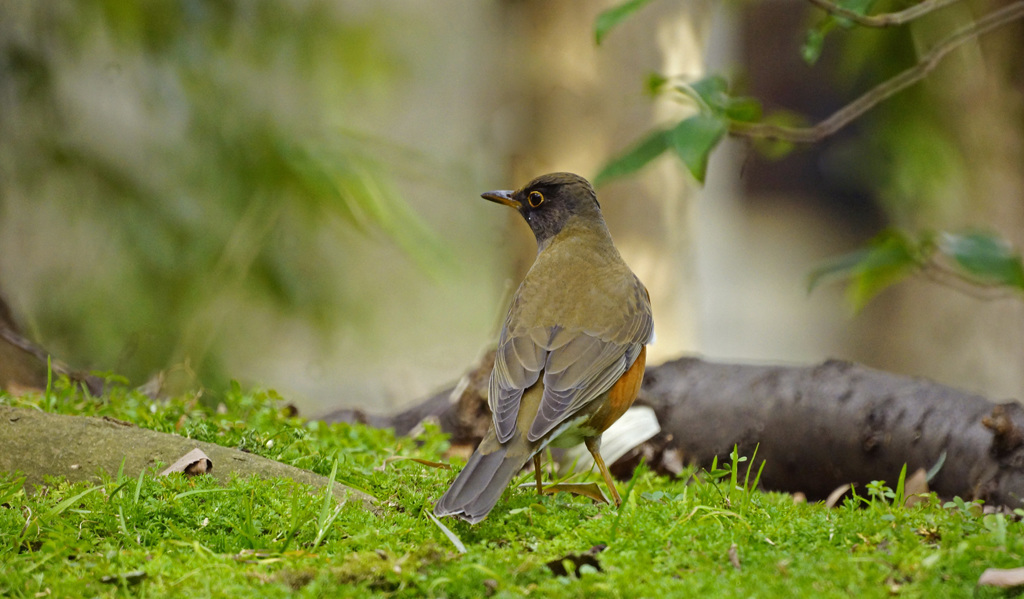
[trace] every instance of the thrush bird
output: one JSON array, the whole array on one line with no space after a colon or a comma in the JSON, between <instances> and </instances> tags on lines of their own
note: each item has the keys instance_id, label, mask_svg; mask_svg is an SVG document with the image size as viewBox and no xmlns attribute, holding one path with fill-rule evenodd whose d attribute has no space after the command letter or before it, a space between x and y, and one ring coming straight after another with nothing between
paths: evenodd
<instances>
[{"instance_id":1,"label":"thrush bird","mask_svg":"<svg viewBox=\"0 0 1024 599\"><path fill-rule=\"evenodd\" d=\"M617 505L622 502L600 453L601 434L629 408L637 396L644 373L647 344L654 332L648 291L627 266L613 244L593 188L586 179L572 173L554 173L538 177L519 190L486 192L481 197L516 209L531 227L539 247L536 259L513 298L499 338L494 367L490 375L488 401L493 416L488 432L457 478L433 508L437 516L455 515L475 524L488 515L514 476L533 458L538 492L541 488L540 452L548 445L571 446L583 442L590 451Z\"/></svg>"}]
</instances>

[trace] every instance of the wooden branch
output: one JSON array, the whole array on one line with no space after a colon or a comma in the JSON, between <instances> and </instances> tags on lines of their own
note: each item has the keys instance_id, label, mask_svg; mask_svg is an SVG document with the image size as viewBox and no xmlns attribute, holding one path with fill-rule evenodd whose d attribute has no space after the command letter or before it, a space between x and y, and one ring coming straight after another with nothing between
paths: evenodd
<instances>
[{"instance_id":1,"label":"wooden branch","mask_svg":"<svg viewBox=\"0 0 1024 599\"><path fill-rule=\"evenodd\" d=\"M644 402L654 408L665 432L673 436L668 445L681 451L686 460L706 465L716 454L720 460L737 444L741 455L751 455L758 446L757 458L766 460L761 480L766 488L804 492L809 498L822 499L843 483L865 484L882 479L894 486L904 463L909 473L919 468L930 469L945 456L945 462L929 486L942 497L980 498L991 504L1021 507L1024 496L1024 409L1016 402L1001 404L931 381L897 375L835 360L803 367L718 364L683 358L658 367L644 383Z\"/></svg>"},{"instance_id":2,"label":"wooden branch","mask_svg":"<svg viewBox=\"0 0 1024 599\"><path fill-rule=\"evenodd\" d=\"M45 350L21 335L14 329L0 322L0 388L18 392L25 390L42 390L46 387L49 369L53 376L65 376L86 388L93 396L102 394L105 384L103 380L91 374L74 370L61 361L53 357Z\"/></svg>"},{"instance_id":3,"label":"wooden branch","mask_svg":"<svg viewBox=\"0 0 1024 599\"><path fill-rule=\"evenodd\" d=\"M828 0L807 0L812 4L835 16L848 20L863 26L872 27L889 27L902 25L930 13L960 1L961 0L925 0L915 5L901 11L874 15L862 15L838 5Z\"/></svg>"},{"instance_id":4,"label":"wooden branch","mask_svg":"<svg viewBox=\"0 0 1024 599\"><path fill-rule=\"evenodd\" d=\"M977 299L989 301L1022 297L1019 292L1001 283L986 281L971 277L957 270L951 268L939 262L934 258L921 266L920 273L923 277L935 283L955 290Z\"/></svg>"},{"instance_id":5,"label":"wooden branch","mask_svg":"<svg viewBox=\"0 0 1024 599\"><path fill-rule=\"evenodd\" d=\"M1024 17L1024 1L1018 1L990 13L947 37L922 56L916 64L873 88L814 126L802 128L786 127L768 123L751 123L731 121L729 125L729 134L740 137L766 139L798 143L815 143L830 136L885 100L926 77L946 55L964 43L1018 19Z\"/></svg>"}]
</instances>

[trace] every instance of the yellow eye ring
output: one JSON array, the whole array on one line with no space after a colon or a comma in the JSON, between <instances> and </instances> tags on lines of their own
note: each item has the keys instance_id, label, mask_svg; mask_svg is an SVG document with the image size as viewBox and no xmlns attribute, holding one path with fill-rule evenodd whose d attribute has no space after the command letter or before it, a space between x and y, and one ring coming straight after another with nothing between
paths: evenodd
<instances>
[{"instance_id":1,"label":"yellow eye ring","mask_svg":"<svg viewBox=\"0 0 1024 599\"><path fill-rule=\"evenodd\" d=\"M531 207L536 208L544 202L544 197L542 193L538 191L531 191L528 195L528 202Z\"/></svg>"}]
</instances>

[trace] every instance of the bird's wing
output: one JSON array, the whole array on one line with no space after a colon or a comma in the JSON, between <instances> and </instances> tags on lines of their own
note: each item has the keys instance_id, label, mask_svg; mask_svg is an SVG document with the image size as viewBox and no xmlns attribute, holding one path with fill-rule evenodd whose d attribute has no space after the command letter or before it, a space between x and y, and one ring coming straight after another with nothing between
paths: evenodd
<instances>
[{"instance_id":1,"label":"bird's wing","mask_svg":"<svg viewBox=\"0 0 1024 599\"><path fill-rule=\"evenodd\" d=\"M650 304L645 290L637 280L638 292L634 304L621 321L603 329L587 330L564 329L558 326L523 329L515 325L513 308L503 328L490 381L489 400L498 440L503 443L513 436L523 391L538 381L543 370L544 393L536 416L527 435L528 440L535 442L610 388L634 362L643 347L652 337L653 325Z\"/></svg>"},{"instance_id":2,"label":"bird's wing","mask_svg":"<svg viewBox=\"0 0 1024 599\"><path fill-rule=\"evenodd\" d=\"M544 393L536 416L527 435L528 440L533 441L543 437L599 396L611 388L632 365L650 336L650 326L642 324L644 320L650 322L650 312L638 315L637 322L610 336L579 333L559 349L549 353L544 370Z\"/></svg>"},{"instance_id":3,"label":"bird's wing","mask_svg":"<svg viewBox=\"0 0 1024 599\"><path fill-rule=\"evenodd\" d=\"M510 439L514 433L521 399L524 391L538 381L540 371L544 366L548 354L547 343L550 334L546 328L537 328L512 334L509 333L509 324L507 320L500 336L494 364L489 383L488 401L498 441L504 443Z\"/></svg>"}]
</instances>

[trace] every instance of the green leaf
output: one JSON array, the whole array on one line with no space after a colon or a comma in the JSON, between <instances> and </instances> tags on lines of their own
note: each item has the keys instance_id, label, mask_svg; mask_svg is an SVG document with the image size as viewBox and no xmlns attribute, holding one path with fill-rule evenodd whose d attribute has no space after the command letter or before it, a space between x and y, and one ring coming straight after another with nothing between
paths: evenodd
<instances>
[{"instance_id":1,"label":"green leaf","mask_svg":"<svg viewBox=\"0 0 1024 599\"><path fill-rule=\"evenodd\" d=\"M975 232L961 235L946 233L940 235L938 243L939 251L952 258L958 266L968 274L984 281L1024 290L1024 266L1021 261L1021 256L1004 239L988 233Z\"/></svg>"},{"instance_id":2,"label":"green leaf","mask_svg":"<svg viewBox=\"0 0 1024 599\"><path fill-rule=\"evenodd\" d=\"M814 289L823 279L839 277L849 280L846 291L846 299L855 311L859 311L879 292L918 270L923 260L920 256L924 242L920 245L903 233L896 231L886 231L870 242L868 247L837 258L814 270L809 277L809 289Z\"/></svg>"},{"instance_id":3,"label":"green leaf","mask_svg":"<svg viewBox=\"0 0 1024 599\"><path fill-rule=\"evenodd\" d=\"M595 186L599 186L609 181L635 172L656 158L668 148L668 142L665 131L658 130L651 133L645 138L623 154L606 164L593 181Z\"/></svg>"},{"instance_id":4,"label":"green leaf","mask_svg":"<svg viewBox=\"0 0 1024 599\"><path fill-rule=\"evenodd\" d=\"M822 283L830 279L843 279L852 277L857 266L864 261L871 250L867 248L863 248L831 259L815 268L808 276L807 290L809 294Z\"/></svg>"},{"instance_id":5,"label":"green leaf","mask_svg":"<svg viewBox=\"0 0 1024 599\"><path fill-rule=\"evenodd\" d=\"M658 73L652 73L648 75L645 86L645 89L648 94L653 96L659 93L668 81L668 78Z\"/></svg>"},{"instance_id":6,"label":"green leaf","mask_svg":"<svg viewBox=\"0 0 1024 599\"><path fill-rule=\"evenodd\" d=\"M736 98L729 98L727 103L724 107L725 116L730 120L744 122L752 122L760 120L763 112L761 103L757 99L746 97L738 97Z\"/></svg>"},{"instance_id":7,"label":"green leaf","mask_svg":"<svg viewBox=\"0 0 1024 599\"><path fill-rule=\"evenodd\" d=\"M826 28L823 23L807 31L804 43L801 47L801 56L807 65L812 65L816 64L822 52L826 33L831 27ZM830 23L835 21L828 20Z\"/></svg>"},{"instance_id":8,"label":"green leaf","mask_svg":"<svg viewBox=\"0 0 1024 599\"><path fill-rule=\"evenodd\" d=\"M666 137L672 148L685 165L696 180L703 183L705 179L708 161L711 152L723 138L727 130L727 124L723 119L710 115L698 114L682 121L674 128L666 132Z\"/></svg>"},{"instance_id":9,"label":"green leaf","mask_svg":"<svg viewBox=\"0 0 1024 599\"><path fill-rule=\"evenodd\" d=\"M720 97L725 95L728 89L728 83L726 79L719 75L711 75L687 86L705 102L710 105L715 106L720 105Z\"/></svg>"},{"instance_id":10,"label":"green leaf","mask_svg":"<svg viewBox=\"0 0 1024 599\"><path fill-rule=\"evenodd\" d=\"M691 98L699 104L703 111L708 111L716 115L739 121L755 121L761 118L762 111L760 102L754 98L744 97L731 97L728 92L728 82L724 77L717 75L712 75L691 84L680 84L674 87L679 92Z\"/></svg>"},{"instance_id":11,"label":"green leaf","mask_svg":"<svg viewBox=\"0 0 1024 599\"><path fill-rule=\"evenodd\" d=\"M836 4L846 9L861 15L866 15L873 5L875 4L876 0L839 0ZM850 27L854 24L847 19L840 17L836 17L839 24L844 27Z\"/></svg>"},{"instance_id":12,"label":"green leaf","mask_svg":"<svg viewBox=\"0 0 1024 599\"><path fill-rule=\"evenodd\" d=\"M628 17L642 8L652 0L630 0L604 11L597 17L595 25L595 39L598 46L610 30L619 24Z\"/></svg>"},{"instance_id":13,"label":"green leaf","mask_svg":"<svg viewBox=\"0 0 1024 599\"><path fill-rule=\"evenodd\" d=\"M801 48L801 56L807 64L814 65L820 57L826 36L838 26L848 29L854 25L853 21L828 13L815 26L808 30L804 43ZM861 15L865 15L876 0L840 0L835 4Z\"/></svg>"},{"instance_id":14,"label":"green leaf","mask_svg":"<svg viewBox=\"0 0 1024 599\"><path fill-rule=\"evenodd\" d=\"M859 264L854 278L847 289L847 298L854 310L859 311L876 295L886 288L908 276L918 269L918 264L912 241L905 235L896 232L886 235L872 247L865 259Z\"/></svg>"},{"instance_id":15,"label":"green leaf","mask_svg":"<svg viewBox=\"0 0 1024 599\"><path fill-rule=\"evenodd\" d=\"M692 83L679 83L674 86L675 90L692 99L700 108L702 112L722 112L722 105L730 100L727 94L728 85L726 79L718 75L712 75Z\"/></svg>"}]
</instances>

